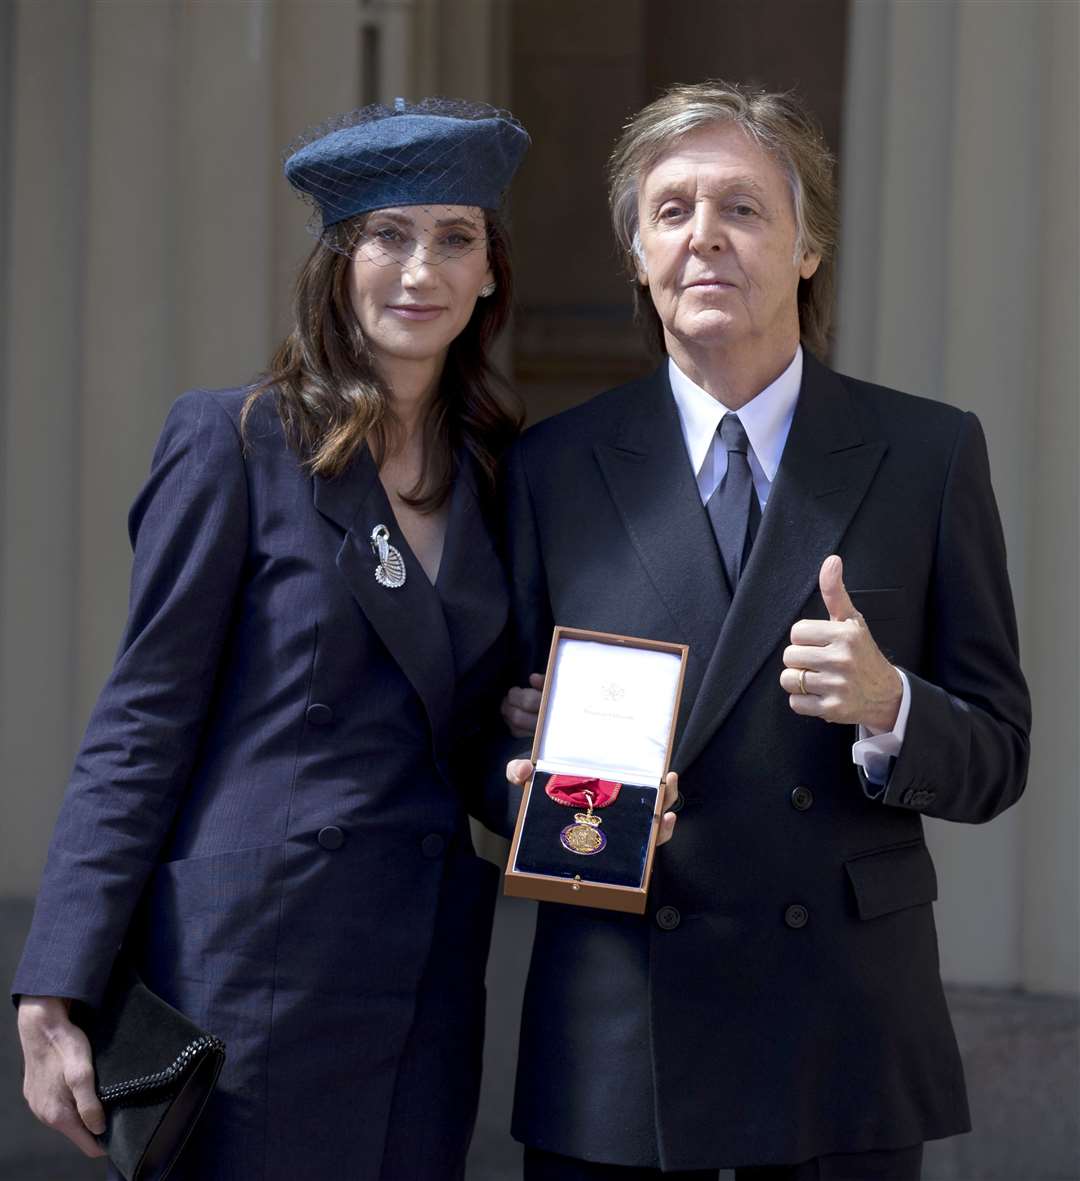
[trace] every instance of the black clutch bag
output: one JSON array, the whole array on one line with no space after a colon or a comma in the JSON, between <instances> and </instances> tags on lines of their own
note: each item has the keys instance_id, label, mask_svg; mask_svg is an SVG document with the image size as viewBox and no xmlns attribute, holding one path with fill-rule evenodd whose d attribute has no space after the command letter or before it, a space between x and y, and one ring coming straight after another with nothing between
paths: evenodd
<instances>
[{"instance_id":1,"label":"black clutch bag","mask_svg":"<svg viewBox=\"0 0 1080 1181\"><path fill-rule=\"evenodd\" d=\"M145 986L134 971L121 960L114 971L101 1007L73 1006L72 1019L84 1029L91 1043L98 1094L106 1113L106 1130L97 1139L126 1181L162 1181L173 1168L214 1087L225 1058L224 1043L205 1032Z\"/></svg>"}]
</instances>

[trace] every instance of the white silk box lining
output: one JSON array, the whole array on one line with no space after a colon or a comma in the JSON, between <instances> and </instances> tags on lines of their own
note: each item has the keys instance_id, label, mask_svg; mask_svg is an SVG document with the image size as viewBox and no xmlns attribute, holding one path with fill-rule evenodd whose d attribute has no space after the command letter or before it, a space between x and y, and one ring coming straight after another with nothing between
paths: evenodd
<instances>
[{"instance_id":1,"label":"white silk box lining","mask_svg":"<svg viewBox=\"0 0 1080 1181\"><path fill-rule=\"evenodd\" d=\"M538 771L558 774L589 775L637 786L657 787L664 774L682 672L682 661L677 653L564 637L557 641L546 715L536 765Z\"/></svg>"}]
</instances>

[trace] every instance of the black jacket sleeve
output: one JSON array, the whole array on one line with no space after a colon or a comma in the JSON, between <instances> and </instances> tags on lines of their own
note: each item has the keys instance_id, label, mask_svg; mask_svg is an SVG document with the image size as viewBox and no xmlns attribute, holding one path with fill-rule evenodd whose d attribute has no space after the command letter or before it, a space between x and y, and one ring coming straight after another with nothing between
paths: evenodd
<instances>
[{"instance_id":1,"label":"black jacket sleeve","mask_svg":"<svg viewBox=\"0 0 1080 1181\"><path fill-rule=\"evenodd\" d=\"M1025 787L1029 755L1030 699L1019 663L1016 619L1007 572L1004 538L992 489L985 439L977 418L968 412L960 424L942 499L932 579L928 600L927 675L908 674L911 686L911 707L904 741L882 798L885 804L912 808L943 819L976 823L988 821L1015 802Z\"/></svg>"}]
</instances>

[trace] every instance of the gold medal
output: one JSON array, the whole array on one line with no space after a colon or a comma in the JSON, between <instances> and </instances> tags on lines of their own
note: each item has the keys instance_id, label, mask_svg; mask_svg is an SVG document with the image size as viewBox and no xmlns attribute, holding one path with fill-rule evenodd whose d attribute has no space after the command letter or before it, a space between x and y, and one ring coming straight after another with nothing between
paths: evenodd
<instances>
[{"instance_id":1,"label":"gold medal","mask_svg":"<svg viewBox=\"0 0 1080 1181\"><path fill-rule=\"evenodd\" d=\"M557 804L580 807L583 802L587 805L587 811L574 814L574 823L563 828L560 833L560 842L563 848L576 855L594 855L602 851L607 843L607 836L599 830L603 820L594 812L616 801L622 784L593 777L553 775L545 787L545 793Z\"/></svg>"},{"instance_id":2,"label":"gold medal","mask_svg":"<svg viewBox=\"0 0 1080 1181\"><path fill-rule=\"evenodd\" d=\"M593 809L593 793L585 790L584 794L588 808L587 813L578 813L574 815L575 823L567 826L560 832L560 842L566 850L579 855L593 855L602 851L606 845L608 839L600 830L601 818L595 815Z\"/></svg>"}]
</instances>

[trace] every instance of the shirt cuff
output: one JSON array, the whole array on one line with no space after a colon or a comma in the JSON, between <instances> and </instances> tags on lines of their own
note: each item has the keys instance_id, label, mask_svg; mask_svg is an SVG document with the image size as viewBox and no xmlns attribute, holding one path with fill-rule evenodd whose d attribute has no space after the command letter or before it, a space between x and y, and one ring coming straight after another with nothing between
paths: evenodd
<instances>
[{"instance_id":1,"label":"shirt cuff","mask_svg":"<svg viewBox=\"0 0 1080 1181\"><path fill-rule=\"evenodd\" d=\"M884 786L890 774L892 761L899 755L904 740L911 703L911 687L907 676L902 669L896 669L902 683L902 697L895 725L891 731L882 732L862 725L858 726L858 740L852 745L852 759L855 764L861 766L869 782L878 786Z\"/></svg>"}]
</instances>

